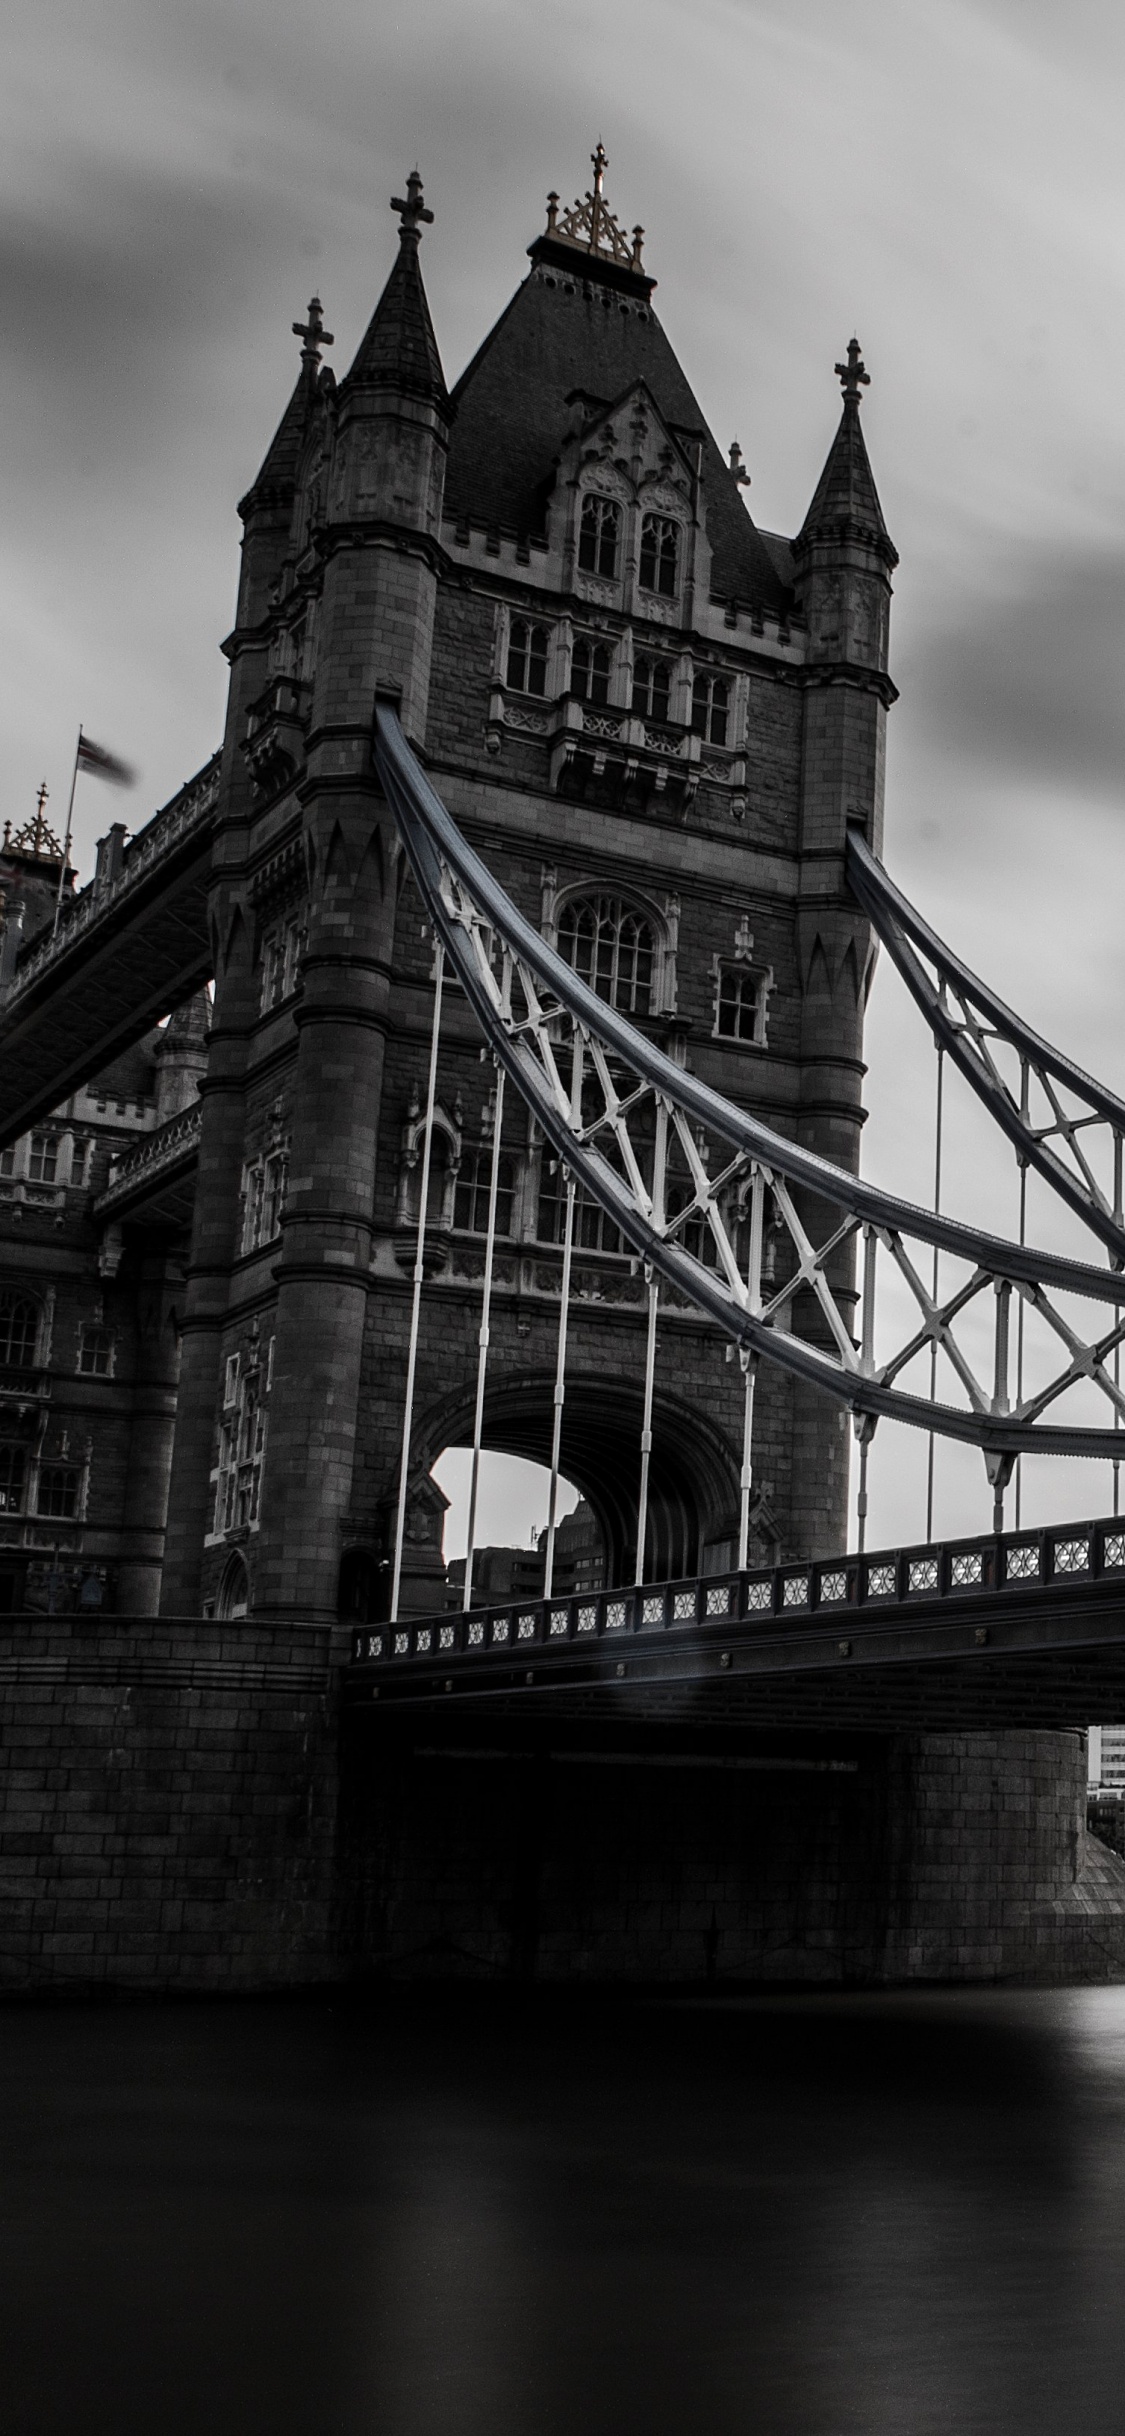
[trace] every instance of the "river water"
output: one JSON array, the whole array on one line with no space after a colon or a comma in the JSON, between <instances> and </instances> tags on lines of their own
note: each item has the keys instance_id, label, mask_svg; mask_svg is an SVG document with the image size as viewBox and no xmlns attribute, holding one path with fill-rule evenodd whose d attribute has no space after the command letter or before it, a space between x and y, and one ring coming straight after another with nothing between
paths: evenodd
<instances>
[{"instance_id":1,"label":"river water","mask_svg":"<svg viewBox=\"0 0 1125 2436\"><path fill-rule=\"evenodd\" d=\"M0 2424L13 2436L489 2436L1039 2436L1120 2436L1125 2424L1125 1989L679 2002L393 1998L390 2002L10 2008L0 2016Z\"/></svg>"}]
</instances>

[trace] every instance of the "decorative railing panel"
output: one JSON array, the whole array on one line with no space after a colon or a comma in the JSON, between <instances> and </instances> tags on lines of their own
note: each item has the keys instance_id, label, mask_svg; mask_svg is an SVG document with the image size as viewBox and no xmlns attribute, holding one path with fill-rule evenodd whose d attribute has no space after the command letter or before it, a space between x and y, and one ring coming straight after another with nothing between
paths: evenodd
<instances>
[{"instance_id":1,"label":"decorative railing panel","mask_svg":"<svg viewBox=\"0 0 1125 2436\"><path fill-rule=\"evenodd\" d=\"M1117 1518L845 1557L560 1597L532 1598L353 1629L351 1657L356 1667L409 1672L420 1663L431 1669L435 1660L481 1660L563 1648L566 1644L603 1645L608 1653L635 1639L718 1637L735 1625L833 1624L929 1603L956 1609L958 1602L995 1596L999 1610L1010 1595L1042 1594L1045 1601L1076 1584L1106 1581L1118 1585L1125 1600L1125 1520Z\"/></svg>"}]
</instances>

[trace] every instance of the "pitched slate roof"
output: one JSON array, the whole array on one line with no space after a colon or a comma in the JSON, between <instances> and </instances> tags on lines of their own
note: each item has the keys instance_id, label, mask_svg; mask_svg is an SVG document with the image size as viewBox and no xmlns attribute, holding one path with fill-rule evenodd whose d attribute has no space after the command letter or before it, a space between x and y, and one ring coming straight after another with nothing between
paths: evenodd
<instances>
[{"instance_id":1,"label":"pitched slate roof","mask_svg":"<svg viewBox=\"0 0 1125 2436\"><path fill-rule=\"evenodd\" d=\"M702 439L706 525L713 552L712 586L715 593L779 615L792 597L744 506L742 494L710 432L668 339L643 297L648 282L609 279L597 261L576 253L576 269L554 271L542 240L542 259L519 289L455 387L445 494L447 512L457 518L529 534L544 529L546 498L569 422L566 398L576 390L608 404L644 379L666 423Z\"/></svg>"},{"instance_id":2,"label":"pitched slate roof","mask_svg":"<svg viewBox=\"0 0 1125 2436\"><path fill-rule=\"evenodd\" d=\"M245 518L254 506L285 501L292 497L298 468L315 400L317 387L317 367L315 362L307 360L302 363L295 387L254 482L239 504L239 513Z\"/></svg>"},{"instance_id":3,"label":"pitched slate roof","mask_svg":"<svg viewBox=\"0 0 1125 2436\"><path fill-rule=\"evenodd\" d=\"M898 557L890 540L874 480L861 427L858 396L845 396L841 421L795 545L797 552L817 534L849 525L875 537L883 555L894 565Z\"/></svg>"},{"instance_id":4,"label":"pitched slate roof","mask_svg":"<svg viewBox=\"0 0 1125 2436\"><path fill-rule=\"evenodd\" d=\"M399 252L387 282L342 388L346 390L358 384L393 387L445 407L448 395L418 258L418 236L415 228L402 227L399 233Z\"/></svg>"}]
</instances>

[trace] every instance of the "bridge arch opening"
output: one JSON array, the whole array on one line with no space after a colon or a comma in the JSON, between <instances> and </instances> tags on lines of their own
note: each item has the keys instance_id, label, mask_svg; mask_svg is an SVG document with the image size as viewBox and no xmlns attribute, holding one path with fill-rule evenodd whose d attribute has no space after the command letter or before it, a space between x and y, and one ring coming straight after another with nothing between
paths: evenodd
<instances>
[{"instance_id":1,"label":"bridge arch opening","mask_svg":"<svg viewBox=\"0 0 1125 2436\"><path fill-rule=\"evenodd\" d=\"M542 1588L550 1497L550 1467L485 1446L481 1451L474 1542L473 1595L480 1602L536 1594ZM559 1592L603 1586L605 1578L605 1555L601 1531L590 1506L573 1483L560 1476L557 1489L554 1587ZM463 1593L471 1486L472 1448L467 1444L445 1447L430 1475L450 1502L444 1520L444 1553L449 1584L454 1593Z\"/></svg>"},{"instance_id":2,"label":"bridge arch opening","mask_svg":"<svg viewBox=\"0 0 1125 2436\"><path fill-rule=\"evenodd\" d=\"M737 1526L738 1456L721 1431L700 1411L658 1394L654 1401L644 1573L651 1581L689 1576L725 1558ZM641 1387L619 1378L579 1373L568 1376L560 1449L560 1473L592 1510L604 1549L604 1582L610 1588L635 1579L640 1471ZM549 1468L551 1454L554 1380L550 1373L531 1372L491 1382L485 1396L483 1446ZM458 1393L419 1420L415 1461L429 1474L447 1448L470 1444L473 1418L470 1396Z\"/></svg>"}]
</instances>

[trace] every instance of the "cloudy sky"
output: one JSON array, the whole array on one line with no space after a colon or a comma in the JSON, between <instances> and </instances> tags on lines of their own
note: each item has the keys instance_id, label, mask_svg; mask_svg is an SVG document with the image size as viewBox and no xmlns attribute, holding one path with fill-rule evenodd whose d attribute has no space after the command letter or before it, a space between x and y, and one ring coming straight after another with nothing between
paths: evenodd
<instances>
[{"instance_id":1,"label":"cloudy sky","mask_svg":"<svg viewBox=\"0 0 1125 2436\"><path fill-rule=\"evenodd\" d=\"M579 192L599 133L609 153L608 195L625 222L643 221L659 310L721 444L741 439L759 522L790 533L800 521L837 419L833 362L855 329L872 376L863 415L887 518L900 552L891 665L902 694L891 723L886 856L930 917L1040 1028L1122 1087L1125 560L1125 11L1098 0L596 0L548 10L540 0L176 0L44 0L8 20L1 105L5 733L2 814L23 819L44 776L62 812L78 720L143 771L136 823L208 757L220 734L239 530L235 514L296 374L291 324L317 287L345 369L394 252L388 201L417 157L436 216L423 261L448 377L455 377L521 276L548 186ZM868 1169L904 1190L925 1193L931 1062L887 971L877 980L870 1029ZM917 1448L900 1457L877 1443L872 1478L875 1537L920 1530ZM982 1181L967 1119L962 1146L951 1113L951 1196L1003 1226L1015 1217L1011 1167ZM983 1526L981 1467L950 1458L938 1482L941 1528ZM1035 1510L1103 1510L1109 1489L1091 1473L1026 1486ZM81 860L118 806L87 781L76 824Z\"/></svg>"}]
</instances>

